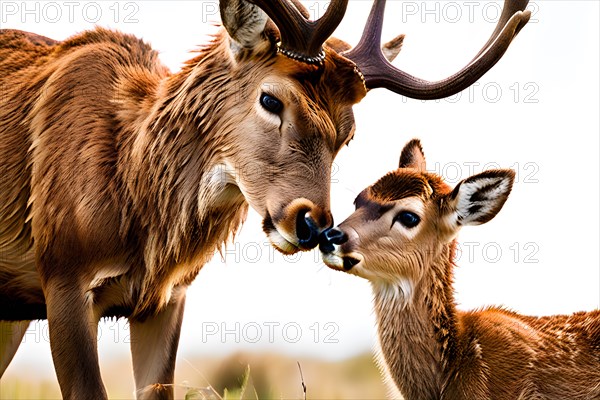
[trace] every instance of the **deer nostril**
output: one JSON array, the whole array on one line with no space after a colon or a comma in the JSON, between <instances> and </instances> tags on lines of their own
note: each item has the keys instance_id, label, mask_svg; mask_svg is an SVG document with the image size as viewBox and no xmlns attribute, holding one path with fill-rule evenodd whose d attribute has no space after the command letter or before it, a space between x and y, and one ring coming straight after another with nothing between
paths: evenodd
<instances>
[{"instance_id":1,"label":"deer nostril","mask_svg":"<svg viewBox=\"0 0 600 400\"><path fill-rule=\"evenodd\" d=\"M296 235L298 239L300 247L304 249L309 249L314 248L318 244L317 240L319 232L317 227L315 223L306 213L301 212L297 214L296 225Z\"/></svg>"},{"instance_id":2,"label":"deer nostril","mask_svg":"<svg viewBox=\"0 0 600 400\"><path fill-rule=\"evenodd\" d=\"M303 214L305 213L301 212L297 214L296 223L296 234L297 238L301 241L310 239L311 232L310 227L306 221L306 219Z\"/></svg>"},{"instance_id":3,"label":"deer nostril","mask_svg":"<svg viewBox=\"0 0 600 400\"><path fill-rule=\"evenodd\" d=\"M340 245L346 242L348 239L347 235L342 231L336 228L332 228L324 232L325 239L330 243L333 244Z\"/></svg>"},{"instance_id":4,"label":"deer nostril","mask_svg":"<svg viewBox=\"0 0 600 400\"><path fill-rule=\"evenodd\" d=\"M326 253L332 253L335 249L334 245L340 245L346 242L348 238L346 234L340 230L336 228L331 228L324 231L319 237L319 244L321 252Z\"/></svg>"}]
</instances>

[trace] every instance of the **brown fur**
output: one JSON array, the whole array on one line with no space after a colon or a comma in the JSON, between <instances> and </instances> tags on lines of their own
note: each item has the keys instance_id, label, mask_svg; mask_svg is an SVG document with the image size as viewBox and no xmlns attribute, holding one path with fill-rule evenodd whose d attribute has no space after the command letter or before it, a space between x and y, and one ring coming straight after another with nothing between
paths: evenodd
<instances>
[{"instance_id":1,"label":"brown fur","mask_svg":"<svg viewBox=\"0 0 600 400\"><path fill-rule=\"evenodd\" d=\"M349 257L357 261L348 272L371 280L381 351L381 364L388 377L406 400L544 399L551 400L573 399L590 400L600 398L600 310L564 315L541 317L524 316L502 308L493 307L467 312L457 310L452 289L456 235L462 224L477 225L488 221L499 212L511 189L514 172L507 170L487 171L464 180L452 191L439 177L424 170L424 158L420 145L410 142L403 151L400 164L405 167L390 173L362 192L356 200L357 210L336 229L345 235L344 240L338 239L324 255L325 262L336 270L348 266L341 261ZM421 216L421 222L413 228L399 226L393 215L409 210Z\"/></svg>"},{"instance_id":2,"label":"brown fur","mask_svg":"<svg viewBox=\"0 0 600 400\"><path fill-rule=\"evenodd\" d=\"M172 378L186 290L205 262L239 229L249 205L263 217L263 227L272 244L286 254L316 247L318 235L332 225L329 198L331 165L340 148L351 140L355 129L351 106L364 98L368 81L349 58L348 45L332 38L323 45L324 62L314 60L322 32L331 32L341 15L324 14L305 54L286 54L306 62L293 61L277 51L277 43L289 33L305 35L313 29L281 31L253 1L222 0L219 4L226 31L222 31L176 74L170 74L150 47L135 37L103 29L85 32L61 42L27 32L0 30L0 315L1 322L49 318L51 350L64 398L106 398L99 371L95 338L99 317L126 316L139 345L131 345L138 396L172 398ZM13 332L14 337L0 342L0 376L16 350L21 324L0 322L0 329ZM402 45L400 36L385 48L385 58L393 59ZM450 93L423 86L412 92L436 97ZM262 94L281 100L276 108L261 103ZM308 14L298 1L292 0L303 16ZM346 9L343 0L329 10ZM304 27L315 26L314 22L301 22Z\"/></svg>"},{"instance_id":3,"label":"brown fur","mask_svg":"<svg viewBox=\"0 0 600 400\"><path fill-rule=\"evenodd\" d=\"M277 54L270 39L232 53L228 36L223 30L176 74L169 73L149 46L132 36L99 28L59 42L33 34L10 30L0 30L0 227L0 320L49 319L51 348L64 398L105 398L98 368L94 334L99 317L124 315L132 322L132 336L145 346L132 346L137 389L153 383L171 384L186 287L193 281L203 264L235 233L245 218L249 204L271 224L269 232L282 231L287 241L280 250L293 253L301 248L295 243L297 213L308 213L321 231L332 224L329 208L330 167L336 154L351 138L355 127L351 107L365 95L365 88L353 64L326 47L327 56L323 66L306 65ZM259 93L269 90L285 104L281 125L275 125L257 109ZM153 348L170 349L163 357L148 363L146 353ZM156 396L172 397L172 389Z\"/></svg>"}]
</instances>

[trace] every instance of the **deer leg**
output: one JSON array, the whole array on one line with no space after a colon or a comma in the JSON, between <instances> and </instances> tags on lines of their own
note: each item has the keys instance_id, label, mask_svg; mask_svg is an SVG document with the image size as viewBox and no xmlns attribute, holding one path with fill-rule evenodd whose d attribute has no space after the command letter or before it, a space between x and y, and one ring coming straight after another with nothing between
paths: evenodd
<instances>
[{"instance_id":1,"label":"deer leg","mask_svg":"<svg viewBox=\"0 0 600 400\"><path fill-rule=\"evenodd\" d=\"M173 385L176 355L184 309L186 288L179 287L174 289L171 299L168 305L158 313L141 321L130 319L131 347L135 382L136 386L136 394L138 399L172 399L174 395Z\"/></svg>"},{"instance_id":2,"label":"deer leg","mask_svg":"<svg viewBox=\"0 0 600 400\"><path fill-rule=\"evenodd\" d=\"M64 399L106 399L107 397L101 378L97 350L97 319L94 315L92 298L78 285L74 282L61 283L59 279L47 282L45 289L51 351L60 388Z\"/></svg>"},{"instance_id":3,"label":"deer leg","mask_svg":"<svg viewBox=\"0 0 600 400\"><path fill-rule=\"evenodd\" d=\"M1 378L14 356L31 321L22 321L14 322L2 321L0 324L0 376Z\"/></svg>"}]
</instances>

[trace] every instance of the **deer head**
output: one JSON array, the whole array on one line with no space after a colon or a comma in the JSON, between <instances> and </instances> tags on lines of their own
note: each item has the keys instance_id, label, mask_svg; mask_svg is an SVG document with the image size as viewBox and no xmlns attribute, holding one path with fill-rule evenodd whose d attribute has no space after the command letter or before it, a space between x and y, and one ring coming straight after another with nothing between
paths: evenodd
<instances>
[{"instance_id":1,"label":"deer head","mask_svg":"<svg viewBox=\"0 0 600 400\"><path fill-rule=\"evenodd\" d=\"M400 158L400 168L386 175L360 193L355 202L357 210L337 227L326 231L321 238L322 258L328 266L368 279L371 283L380 350L378 361L392 392L408 400L434 399L599 398L600 369L588 367L599 363L596 350L600 331L600 311L538 317L525 316L501 307L488 306L478 310L464 311L458 308L454 299L453 281L455 238L462 226L485 224L496 216L507 200L516 174L508 169L489 170L465 179L452 188L445 184L440 177L425 170L425 159L419 141L413 140L406 145ZM574 378L556 380L557 376Z\"/></svg>"},{"instance_id":2,"label":"deer head","mask_svg":"<svg viewBox=\"0 0 600 400\"><path fill-rule=\"evenodd\" d=\"M237 115L244 115L243 122L234 133L238 137L226 163L234 169L240 189L252 207L262 215L264 230L273 244L286 254L316 246L318 234L333 224L329 206L329 185L331 165L339 149L351 140L354 133L354 121L351 106L361 100L369 89L383 87L400 94L419 99L438 99L455 94L475 82L501 58L511 41L528 20L527 1L506 0L497 28L478 54L465 68L448 78L437 82L428 82L405 73L388 63L398 54L404 36L399 36L381 48L380 39L385 4L384 0L375 1L360 43L353 49L342 41L328 38L342 20L348 0L333 0L324 15L317 21L308 20L306 10L296 1L229 0L220 2L222 19L231 39L230 46L240 87L249 88L244 90L242 106L236 106ZM245 160L252 160L254 170L263 172L269 179L247 179L244 172L238 170L245 165Z\"/></svg>"},{"instance_id":3,"label":"deer head","mask_svg":"<svg viewBox=\"0 0 600 400\"><path fill-rule=\"evenodd\" d=\"M227 117L232 136L225 165L248 202L264 218L263 227L271 242L282 252L291 253L317 246L317 236L332 224L329 202L329 185L331 165L338 151L353 138L355 126L351 106L362 99L370 88L384 87L403 95L420 99L436 99L452 95L471 85L497 62L507 49L510 42L528 20L527 1L506 0L503 13L497 28L477 56L464 68L453 76L438 82L427 82L407 74L388 63L398 54L403 38L402 34L381 48L380 40L385 0L375 1L362 38L357 47L351 50L348 44L329 37L342 19L347 5L347 0L333 0L324 15L316 21L307 20L307 11L296 1L230 0L220 2L222 19L229 36L233 79L241 89L232 104L225 105L236 112Z\"/></svg>"},{"instance_id":4,"label":"deer head","mask_svg":"<svg viewBox=\"0 0 600 400\"><path fill-rule=\"evenodd\" d=\"M346 271L378 283L408 283L402 286L407 293L425 277L435 272L426 269L446 254L461 227L468 225L478 225L490 221L502 208L511 190L515 174L513 170L489 170L465 179L452 189L438 176L425 170L425 159L419 140L411 140L401 153L399 169L389 173L361 192L355 200L356 211L337 227L323 233L321 248L324 262L332 268ZM447 257L442 263L450 262Z\"/></svg>"}]
</instances>

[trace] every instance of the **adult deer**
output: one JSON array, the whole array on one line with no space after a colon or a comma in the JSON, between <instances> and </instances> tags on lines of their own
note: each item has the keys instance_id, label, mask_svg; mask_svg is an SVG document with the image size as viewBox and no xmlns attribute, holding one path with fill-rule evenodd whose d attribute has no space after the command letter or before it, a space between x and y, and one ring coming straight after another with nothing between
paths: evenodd
<instances>
[{"instance_id":1,"label":"adult deer","mask_svg":"<svg viewBox=\"0 0 600 400\"><path fill-rule=\"evenodd\" d=\"M368 279L372 285L381 353L382 368L406 400L569 399L591 400L600 398L600 311L580 312L569 316L529 317L496 307L467 312L456 310L452 287L456 236L462 226L483 224L492 219L502 208L512 188L515 173L511 170L491 170L467 178L452 189L439 176L425 171L425 160L419 140L412 140L402 151L399 169L386 175L359 194L355 201L356 211L337 227L323 233L321 248L327 266Z\"/></svg>"},{"instance_id":2,"label":"adult deer","mask_svg":"<svg viewBox=\"0 0 600 400\"><path fill-rule=\"evenodd\" d=\"M348 0L333 0L321 19L309 22L305 9L296 1L224 0L219 4L225 28L175 75L162 66L149 46L131 36L103 29L85 32L61 42L31 33L9 30L0 31L0 86L3 90L0 111L0 314L2 332L0 373L4 371L15 352L28 322L9 322L48 318L52 356L64 398L107 398L99 371L96 343L97 321L106 316L127 317L130 321L134 375L139 396L173 397L171 388L160 385L141 391L151 385L172 383L186 288L206 261L241 226L249 205L264 218L263 229L275 247L286 253L314 248L319 234L333 224L329 208L329 181L332 161L340 148L351 140L355 129L351 106L361 100L370 88L383 87L411 97L430 100L451 95L471 85L499 60L529 17L525 1L507 0L496 30L476 58L457 74L438 82L425 82L390 66L379 47L385 1L375 1L361 43L353 49L337 39L328 39L344 15ZM386 47L386 55L392 60L402 44L402 35Z\"/></svg>"}]
</instances>

